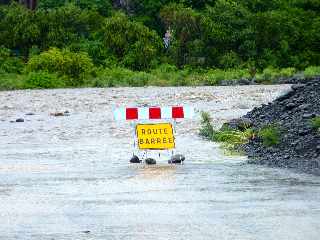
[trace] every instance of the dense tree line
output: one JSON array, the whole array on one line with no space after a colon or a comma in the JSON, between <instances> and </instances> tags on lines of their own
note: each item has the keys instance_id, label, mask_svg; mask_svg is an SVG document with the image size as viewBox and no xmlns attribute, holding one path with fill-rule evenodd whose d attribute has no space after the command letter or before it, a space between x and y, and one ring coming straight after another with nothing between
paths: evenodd
<instances>
[{"instance_id":1,"label":"dense tree line","mask_svg":"<svg viewBox=\"0 0 320 240\"><path fill-rule=\"evenodd\" d=\"M44 64L40 57L47 52L54 53L59 51L85 54L96 67L122 66L135 70L148 70L156 67L161 64L171 64L181 68L188 66L195 68L251 68L262 69L270 66L277 67L293 67L302 69L310 65L320 65L320 0L250 0L246 1L236 0L125 0L120 1L106 0L38 0L36 10L30 10L16 1L10 2L2 0L0 7L0 43L4 53L9 50L12 57L18 57L27 63L33 56L38 56L39 64ZM169 28L171 32L171 40L169 48L165 49L162 38ZM32 66L36 64L33 59Z\"/></svg>"}]
</instances>

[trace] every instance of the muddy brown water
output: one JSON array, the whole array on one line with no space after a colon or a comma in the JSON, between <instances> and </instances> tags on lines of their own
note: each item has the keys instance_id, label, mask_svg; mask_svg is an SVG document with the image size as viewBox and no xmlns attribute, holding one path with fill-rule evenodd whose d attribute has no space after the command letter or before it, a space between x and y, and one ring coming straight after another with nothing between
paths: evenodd
<instances>
[{"instance_id":1,"label":"muddy brown water","mask_svg":"<svg viewBox=\"0 0 320 240\"><path fill-rule=\"evenodd\" d=\"M205 141L198 137L199 111L209 111L217 127L229 119L241 116L254 107L270 101L289 89L287 85L277 86L208 87L186 88L161 88L71 89L0 92L0 239L117 239L232 239L255 240L260 239L317 240L320 235L320 179L315 176L295 173L284 169L275 169L245 164L246 157L236 156L226 156L218 144ZM130 165L128 161L133 151L133 133L131 124L124 122L114 122L111 110L118 106L154 106L190 105L196 108L197 116L192 120L179 121L176 125L176 153L182 153L187 157L184 165L171 166L166 163L171 153L166 151L162 152L156 166ZM54 117L50 113L69 111L69 116ZM21 117L26 120L22 123L9 122ZM159 151L148 155L158 157ZM144 153L136 151L142 158Z\"/></svg>"}]
</instances>

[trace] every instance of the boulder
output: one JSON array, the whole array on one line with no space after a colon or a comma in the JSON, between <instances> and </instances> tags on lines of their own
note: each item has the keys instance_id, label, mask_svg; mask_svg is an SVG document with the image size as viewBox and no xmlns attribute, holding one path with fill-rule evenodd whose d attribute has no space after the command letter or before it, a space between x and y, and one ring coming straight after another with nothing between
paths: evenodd
<instances>
[{"instance_id":1,"label":"boulder","mask_svg":"<svg viewBox=\"0 0 320 240\"><path fill-rule=\"evenodd\" d=\"M130 159L130 163L141 163L141 161L136 155L132 155L134 156Z\"/></svg>"},{"instance_id":2,"label":"boulder","mask_svg":"<svg viewBox=\"0 0 320 240\"><path fill-rule=\"evenodd\" d=\"M156 164L156 160L151 158L147 158L145 161L146 164L149 165L155 165Z\"/></svg>"},{"instance_id":3,"label":"boulder","mask_svg":"<svg viewBox=\"0 0 320 240\"><path fill-rule=\"evenodd\" d=\"M24 122L24 119L23 118L20 118L16 119L17 124L18 123L20 123Z\"/></svg>"},{"instance_id":4,"label":"boulder","mask_svg":"<svg viewBox=\"0 0 320 240\"><path fill-rule=\"evenodd\" d=\"M185 156L181 154L176 154L175 156L174 154L168 162L170 164L181 164L184 160L185 162Z\"/></svg>"}]
</instances>

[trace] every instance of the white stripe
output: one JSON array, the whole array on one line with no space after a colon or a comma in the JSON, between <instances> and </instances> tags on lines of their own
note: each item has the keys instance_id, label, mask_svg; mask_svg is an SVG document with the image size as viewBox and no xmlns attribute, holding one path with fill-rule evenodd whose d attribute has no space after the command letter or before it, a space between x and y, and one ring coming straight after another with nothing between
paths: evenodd
<instances>
[{"instance_id":1,"label":"white stripe","mask_svg":"<svg viewBox=\"0 0 320 240\"><path fill-rule=\"evenodd\" d=\"M126 108L119 108L115 109L114 113L114 117L116 121L122 120L126 120Z\"/></svg>"},{"instance_id":2,"label":"white stripe","mask_svg":"<svg viewBox=\"0 0 320 240\"><path fill-rule=\"evenodd\" d=\"M194 116L194 108L187 106L188 107L184 107L184 118L192 119Z\"/></svg>"},{"instance_id":3,"label":"white stripe","mask_svg":"<svg viewBox=\"0 0 320 240\"><path fill-rule=\"evenodd\" d=\"M138 119L141 120L145 120L149 119L149 108L138 108Z\"/></svg>"},{"instance_id":4,"label":"white stripe","mask_svg":"<svg viewBox=\"0 0 320 240\"><path fill-rule=\"evenodd\" d=\"M114 117L116 121L125 120L126 120L126 108L118 108L114 110ZM162 107L161 110L161 119L172 119L172 107ZM141 120L149 120L149 108L138 108L138 119ZM183 107L184 114L184 118L188 119L192 119L194 117L195 113L194 108L189 106L185 106L187 107Z\"/></svg>"},{"instance_id":5,"label":"white stripe","mask_svg":"<svg viewBox=\"0 0 320 240\"><path fill-rule=\"evenodd\" d=\"M172 107L162 107L161 110L161 118L164 119L171 119L172 117Z\"/></svg>"}]
</instances>

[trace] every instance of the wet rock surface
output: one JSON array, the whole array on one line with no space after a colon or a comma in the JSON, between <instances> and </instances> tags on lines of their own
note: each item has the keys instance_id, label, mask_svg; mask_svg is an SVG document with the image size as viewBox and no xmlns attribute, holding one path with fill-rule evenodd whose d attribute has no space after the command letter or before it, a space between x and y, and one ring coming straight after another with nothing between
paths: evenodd
<instances>
[{"instance_id":1,"label":"wet rock surface","mask_svg":"<svg viewBox=\"0 0 320 240\"><path fill-rule=\"evenodd\" d=\"M254 163L286 168L294 168L304 172L320 175L320 132L316 129L312 128L311 119L320 115L320 78L316 78L303 85L293 85L291 91L284 95L278 98L273 102L254 109L243 117L239 119L231 121L230 126L239 129L243 122L249 122L255 129L259 129L267 125L276 124L279 128L281 132L280 143L273 147L267 147L263 145L261 139L257 138L253 140L248 144L243 147L251 159L249 162Z\"/></svg>"}]
</instances>

